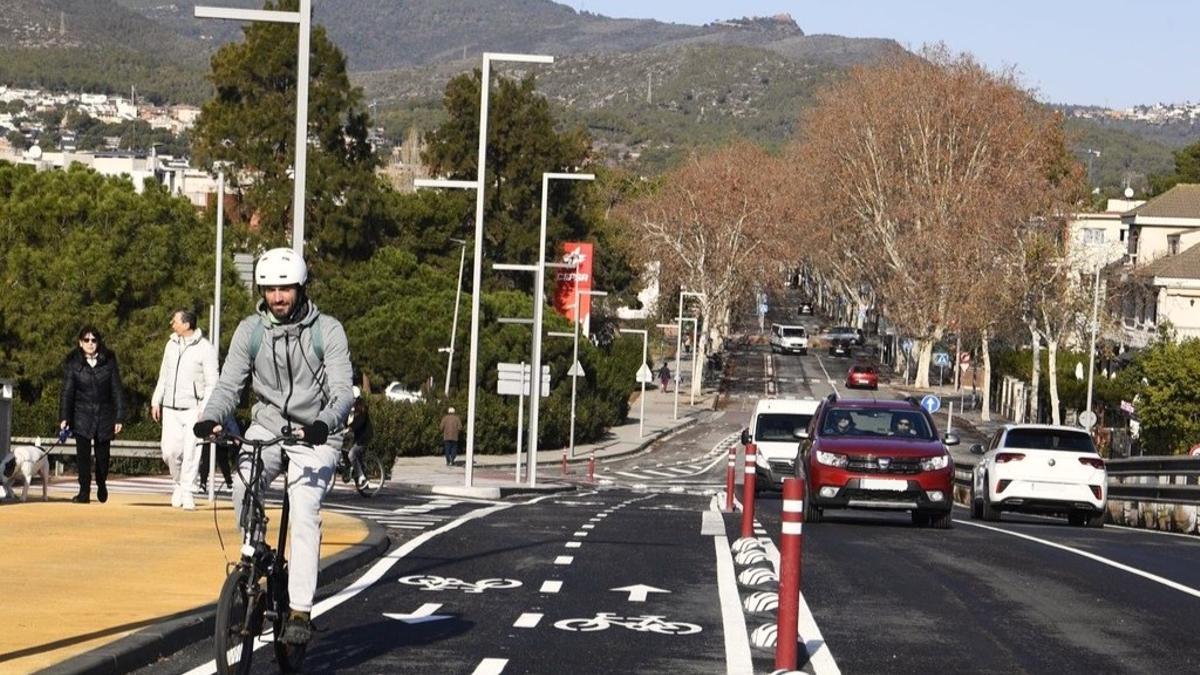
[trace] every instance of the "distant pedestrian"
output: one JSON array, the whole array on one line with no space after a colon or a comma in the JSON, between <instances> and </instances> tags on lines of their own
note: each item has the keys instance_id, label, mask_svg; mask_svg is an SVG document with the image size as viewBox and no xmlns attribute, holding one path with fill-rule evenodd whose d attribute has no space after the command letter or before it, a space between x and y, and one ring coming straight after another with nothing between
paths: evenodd
<instances>
[{"instance_id":1,"label":"distant pedestrian","mask_svg":"<svg viewBox=\"0 0 1200 675\"><path fill-rule=\"evenodd\" d=\"M462 423L456 412L455 407L449 407L446 414L442 419L440 423L440 428L443 435L443 452L447 467L454 465L459 445L459 439L462 429Z\"/></svg>"},{"instance_id":2,"label":"distant pedestrian","mask_svg":"<svg viewBox=\"0 0 1200 675\"><path fill-rule=\"evenodd\" d=\"M95 473L97 488L97 498L102 504L109 498L106 483L108 472L111 440L121 432L125 415L124 400L119 369L116 356L104 343L100 332L90 325L80 330L77 336L78 346L69 352L64 361L64 379L60 399L60 430L69 430L76 442L79 491L72 501L76 503L88 503L90 499L93 449L95 454Z\"/></svg>"},{"instance_id":3,"label":"distant pedestrian","mask_svg":"<svg viewBox=\"0 0 1200 675\"><path fill-rule=\"evenodd\" d=\"M659 370L658 374L661 384L661 388L664 393L668 390L668 384L671 378L671 372L668 363L665 359Z\"/></svg>"},{"instance_id":4,"label":"distant pedestrian","mask_svg":"<svg viewBox=\"0 0 1200 675\"><path fill-rule=\"evenodd\" d=\"M151 414L154 421L162 423L161 445L163 458L167 465L174 485L171 506L189 510L195 510L192 488L196 478L200 457L199 442L192 430L202 406L212 393L218 381L217 355L212 345L196 327L196 314L188 310L177 310L172 315L170 326L173 332L165 347L156 387L151 400Z\"/></svg>"}]
</instances>

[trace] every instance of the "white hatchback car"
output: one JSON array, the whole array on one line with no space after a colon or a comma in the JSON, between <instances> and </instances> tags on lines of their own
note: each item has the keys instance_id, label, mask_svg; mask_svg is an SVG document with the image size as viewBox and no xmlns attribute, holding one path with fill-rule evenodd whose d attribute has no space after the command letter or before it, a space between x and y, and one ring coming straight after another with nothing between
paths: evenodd
<instances>
[{"instance_id":1,"label":"white hatchback car","mask_svg":"<svg viewBox=\"0 0 1200 675\"><path fill-rule=\"evenodd\" d=\"M1069 523L1076 526L1103 527L1107 495L1107 480L1105 462L1099 455L1088 433L1078 428L1063 426L1021 424L1008 425L996 432L986 449L979 444L972 446L971 452L981 456L973 471L971 491L971 514L973 518L993 521L998 520L1002 511L1065 515Z\"/></svg>"}]
</instances>

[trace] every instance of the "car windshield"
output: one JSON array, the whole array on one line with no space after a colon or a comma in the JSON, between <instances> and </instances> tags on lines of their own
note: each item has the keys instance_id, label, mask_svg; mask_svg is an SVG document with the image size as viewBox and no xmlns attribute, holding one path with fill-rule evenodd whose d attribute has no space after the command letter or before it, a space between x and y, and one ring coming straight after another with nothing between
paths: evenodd
<instances>
[{"instance_id":1,"label":"car windshield","mask_svg":"<svg viewBox=\"0 0 1200 675\"><path fill-rule=\"evenodd\" d=\"M867 374L871 374L875 372L875 368L868 366L855 366L851 368L851 372L856 373Z\"/></svg>"},{"instance_id":2,"label":"car windshield","mask_svg":"<svg viewBox=\"0 0 1200 675\"><path fill-rule=\"evenodd\" d=\"M758 416L754 437L756 441L797 441L795 433L798 430L806 430L813 415L790 413L765 413Z\"/></svg>"},{"instance_id":3,"label":"car windshield","mask_svg":"<svg viewBox=\"0 0 1200 675\"><path fill-rule=\"evenodd\" d=\"M1039 449L1086 453L1095 453L1096 449L1088 433L1053 429L1024 429L1018 428L1009 430L1004 440L1003 447L1010 448Z\"/></svg>"},{"instance_id":4,"label":"car windshield","mask_svg":"<svg viewBox=\"0 0 1200 675\"><path fill-rule=\"evenodd\" d=\"M785 327L781 329L782 337L805 337L805 331L803 328L795 327Z\"/></svg>"},{"instance_id":5,"label":"car windshield","mask_svg":"<svg viewBox=\"0 0 1200 675\"><path fill-rule=\"evenodd\" d=\"M821 434L831 436L886 437L899 439L928 441L935 440L933 433L924 416L913 410L883 410L879 409L859 410L833 409L824 417Z\"/></svg>"}]
</instances>

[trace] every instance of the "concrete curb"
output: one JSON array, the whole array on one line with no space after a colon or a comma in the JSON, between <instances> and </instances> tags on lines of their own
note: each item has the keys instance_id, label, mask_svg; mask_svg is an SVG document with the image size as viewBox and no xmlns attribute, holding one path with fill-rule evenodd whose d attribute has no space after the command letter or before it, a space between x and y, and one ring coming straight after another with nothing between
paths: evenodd
<instances>
[{"instance_id":1,"label":"concrete curb","mask_svg":"<svg viewBox=\"0 0 1200 675\"><path fill-rule=\"evenodd\" d=\"M216 605L215 603L169 616L149 627L110 644L82 654L40 671L38 675L101 675L125 673L151 664L160 659L213 635ZM354 571L367 562L383 555L391 547L386 528L370 520L360 519L368 526L368 534L362 545L337 553L322 563L320 572L321 584L325 585Z\"/></svg>"}]
</instances>

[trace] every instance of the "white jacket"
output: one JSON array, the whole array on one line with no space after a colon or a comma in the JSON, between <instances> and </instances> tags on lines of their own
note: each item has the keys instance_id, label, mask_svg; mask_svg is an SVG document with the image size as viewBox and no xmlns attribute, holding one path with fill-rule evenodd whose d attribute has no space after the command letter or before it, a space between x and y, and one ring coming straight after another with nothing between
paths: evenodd
<instances>
[{"instance_id":1,"label":"white jacket","mask_svg":"<svg viewBox=\"0 0 1200 675\"><path fill-rule=\"evenodd\" d=\"M157 383L151 402L156 406L177 409L188 409L200 407L209 398L218 381L217 354L211 343L204 338L201 330L195 329L192 335L185 338L173 333L166 345Z\"/></svg>"}]
</instances>

